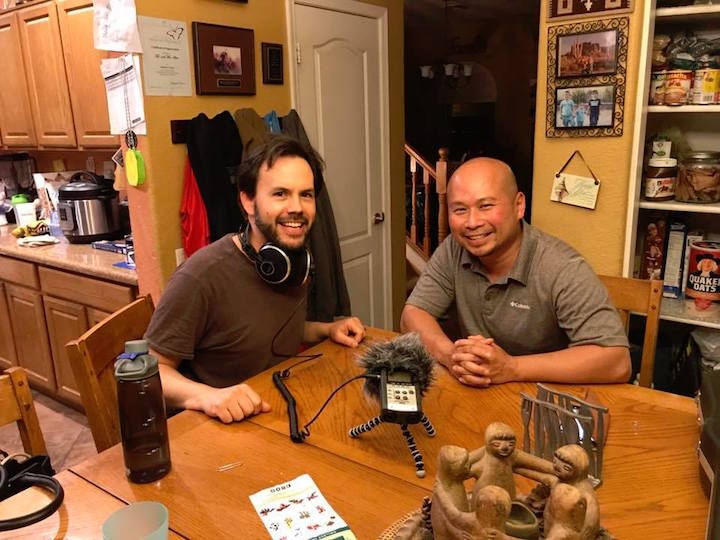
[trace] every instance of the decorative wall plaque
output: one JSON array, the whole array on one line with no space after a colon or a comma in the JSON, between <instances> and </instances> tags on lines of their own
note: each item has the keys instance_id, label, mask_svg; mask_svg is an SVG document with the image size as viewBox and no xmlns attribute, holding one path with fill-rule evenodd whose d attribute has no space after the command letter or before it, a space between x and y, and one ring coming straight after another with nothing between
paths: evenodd
<instances>
[{"instance_id":1,"label":"decorative wall plaque","mask_svg":"<svg viewBox=\"0 0 720 540\"><path fill-rule=\"evenodd\" d=\"M262 62L263 84L283 84L283 53L282 44L268 43L263 42L261 46L262 48Z\"/></svg>"},{"instance_id":2,"label":"decorative wall plaque","mask_svg":"<svg viewBox=\"0 0 720 540\"><path fill-rule=\"evenodd\" d=\"M192 23L195 64L196 91L198 95L211 94L252 95L256 93L255 78L254 30L250 29L240 28L197 22Z\"/></svg>"},{"instance_id":3,"label":"decorative wall plaque","mask_svg":"<svg viewBox=\"0 0 720 540\"><path fill-rule=\"evenodd\" d=\"M548 19L556 19L578 17L586 17L612 15L622 13L632 12L633 8L633 0L548 0Z\"/></svg>"}]
</instances>

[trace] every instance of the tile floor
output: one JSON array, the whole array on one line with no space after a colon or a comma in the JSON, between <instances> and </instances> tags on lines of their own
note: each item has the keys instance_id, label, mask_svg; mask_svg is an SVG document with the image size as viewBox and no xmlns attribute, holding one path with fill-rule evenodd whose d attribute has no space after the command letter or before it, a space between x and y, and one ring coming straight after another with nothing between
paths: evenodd
<instances>
[{"instance_id":1,"label":"tile floor","mask_svg":"<svg viewBox=\"0 0 720 540\"><path fill-rule=\"evenodd\" d=\"M96 451L91 432L88 426L86 417L82 414L57 402L43 394L33 391L33 397L36 410L53 468L58 472L66 469L96 454ZM0 427L0 449L10 453L23 451L22 444L16 424L14 423Z\"/></svg>"}]
</instances>

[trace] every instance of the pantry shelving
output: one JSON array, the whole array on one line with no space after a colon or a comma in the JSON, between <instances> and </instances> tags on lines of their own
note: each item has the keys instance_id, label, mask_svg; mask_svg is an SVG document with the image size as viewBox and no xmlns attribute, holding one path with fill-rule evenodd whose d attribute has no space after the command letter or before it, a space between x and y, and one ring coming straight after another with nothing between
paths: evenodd
<instances>
[{"instance_id":1,"label":"pantry shelving","mask_svg":"<svg viewBox=\"0 0 720 540\"><path fill-rule=\"evenodd\" d=\"M663 298L661 308L661 319L718 329L720 329L720 305L714 304L710 309L703 311L699 311L695 309L694 304L683 299Z\"/></svg>"},{"instance_id":2,"label":"pantry shelving","mask_svg":"<svg viewBox=\"0 0 720 540\"><path fill-rule=\"evenodd\" d=\"M720 214L720 203L704 204L700 204L686 203L674 201L667 201L661 202L640 200L638 207L644 209L664 210L666 211L699 213Z\"/></svg>"},{"instance_id":3,"label":"pantry shelving","mask_svg":"<svg viewBox=\"0 0 720 540\"><path fill-rule=\"evenodd\" d=\"M648 105L651 67L652 45L656 26L660 26L664 32L687 28L695 28L720 34L720 5L708 4L656 9L654 0L643 4L644 10L640 62L638 68L639 77L633 137L633 143L623 266L623 275L631 277L636 269L638 257L637 248L639 220L644 211L667 211L686 216L696 224L699 220L710 232L720 233L720 221L715 215L720 213L720 203L710 204L696 204L671 201L662 202L642 200L641 193L643 170L643 158L648 135L671 126L681 126L687 133L688 141L695 150L720 150L720 104L710 105L684 105L678 106ZM697 310L692 300L663 298L660 319L720 329L720 304L713 304L709 310Z\"/></svg>"},{"instance_id":4,"label":"pantry shelving","mask_svg":"<svg viewBox=\"0 0 720 540\"><path fill-rule=\"evenodd\" d=\"M657 22L686 23L703 23L714 20L720 21L720 5L714 4L705 4L703 5L694 5L666 8L658 8L655 12L655 18Z\"/></svg>"},{"instance_id":5,"label":"pantry shelving","mask_svg":"<svg viewBox=\"0 0 720 540\"><path fill-rule=\"evenodd\" d=\"M720 105L692 105L687 105L676 106L658 105L651 105L647 106L647 113L661 113L666 114L670 113L674 114L681 113L716 113L720 112Z\"/></svg>"}]
</instances>

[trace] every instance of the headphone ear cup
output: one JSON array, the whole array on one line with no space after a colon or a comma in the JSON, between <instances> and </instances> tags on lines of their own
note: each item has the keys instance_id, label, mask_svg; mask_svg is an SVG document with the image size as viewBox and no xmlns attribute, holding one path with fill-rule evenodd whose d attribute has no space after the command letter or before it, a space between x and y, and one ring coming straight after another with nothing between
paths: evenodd
<instances>
[{"instance_id":1,"label":"headphone ear cup","mask_svg":"<svg viewBox=\"0 0 720 540\"><path fill-rule=\"evenodd\" d=\"M261 278L268 283L274 285L300 286L306 282L311 272L312 266L312 256L307 247L297 252L286 252L281 248L272 244L265 244L258 253L255 263L257 271Z\"/></svg>"},{"instance_id":2,"label":"headphone ear cup","mask_svg":"<svg viewBox=\"0 0 720 540\"><path fill-rule=\"evenodd\" d=\"M257 271L261 278L268 283L278 285L286 283L291 274L292 264L290 259L284 250L271 244L265 244L260 249L255 263Z\"/></svg>"},{"instance_id":3,"label":"headphone ear cup","mask_svg":"<svg viewBox=\"0 0 720 540\"><path fill-rule=\"evenodd\" d=\"M305 248L294 257L292 265L291 274L289 279L289 283L295 286L303 285L307 280L309 276L313 271L313 262L311 254L309 250Z\"/></svg>"}]
</instances>

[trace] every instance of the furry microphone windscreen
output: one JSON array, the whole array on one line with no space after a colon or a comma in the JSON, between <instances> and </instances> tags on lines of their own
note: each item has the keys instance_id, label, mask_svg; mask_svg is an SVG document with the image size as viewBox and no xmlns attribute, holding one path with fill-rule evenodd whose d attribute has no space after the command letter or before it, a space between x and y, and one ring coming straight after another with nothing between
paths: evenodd
<instances>
[{"instance_id":1,"label":"furry microphone windscreen","mask_svg":"<svg viewBox=\"0 0 720 540\"><path fill-rule=\"evenodd\" d=\"M384 368L389 372L400 370L408 371L417 383L423 396L434 379L434 361L423 345L417 333L408 333L391 340L374 344L358 359L358 364L366 370L368 374L379 375ZM373 377L365 380L363 389L366 394L376 400L380 400L379 378Z\"/></svg>"}]
</instances>

